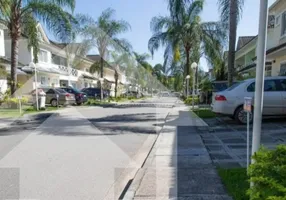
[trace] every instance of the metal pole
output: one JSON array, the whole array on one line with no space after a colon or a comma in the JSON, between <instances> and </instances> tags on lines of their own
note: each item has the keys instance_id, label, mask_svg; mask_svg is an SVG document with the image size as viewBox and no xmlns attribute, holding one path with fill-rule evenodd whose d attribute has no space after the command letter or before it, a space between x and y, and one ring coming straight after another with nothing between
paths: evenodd
<instances>
[{"instance_id":1,"label":"metal pole","mask_svg":"<svg viewBox=\"0 0 286 200\"><path fill-rule=\"evenodd\" d=\"M187 93L186 95L188 99L189 95L189 79L186 79L186 88L187 90L186 89Z\"/></svg>"},{"instance_id":2,"label":"metal pole","mask_svg":"<svg viewBox=\"0 0 286 200\"><path fill-rule=\"evenodd\" d=\"M250 122L249 117L250 113L248 111L247 114L247 170L249 166L249 143L250 145L249 136L249 120Z\"/></svg>"},{"instance_id":3,"label":"metal pole","mask_svg":"<svg viewBox=\"0 0 286 200\"><path fill-rule=\"evenodd\" d=\"M35 72L35 85L36 99L36 108L38 112L39 109L38 96L37 81L37 69L36 64L34 64Z\"/></svg>"},{"instance_id":4,"label":"metal pole","mask_svg":"<svg viewBox=\"0 0 286 200\"><path fill-rule=\"evenodd\" d=\"M259 148L261 140L261 128L263 103L264 85L265 60L266 44L267 27L268 7L268 0L260 0L260 8L259 25L259 29L257 45L257 57L255 89L255 94L254 111L253 128L252 151L252 155L256 154L255 153ZM256 162L252 158L252 163Z\"/></svg>"},{"instance_id":5,"label":"metal pole","mask_svg":"<svg viewBox=\"0 0 286 200\"><path fill-rule=\"evenodd\" d=\"M196 76L194 72L193 80L193 84L192 97L192 108L194 111L194 105L195 91L195 76Z\"/></svg>"}]
</instances>

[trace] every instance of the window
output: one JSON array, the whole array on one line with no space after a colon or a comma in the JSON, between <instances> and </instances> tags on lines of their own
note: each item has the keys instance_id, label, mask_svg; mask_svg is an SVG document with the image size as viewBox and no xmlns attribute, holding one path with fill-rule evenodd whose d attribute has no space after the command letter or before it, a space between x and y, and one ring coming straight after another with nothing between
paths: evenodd
<instances>
[{"instance_id":1,"label":"window","mask_svg":"<svg viewBox=\"0 0 286 200\"><path fill-rule=\"evenodd\" d=\"M286 63L281 63L280 66L280 71L279 75L286 75Z\"/></svg>"},{"instance_id":2,"label":"window","mask_svg":"<svg viewBox=\"0 0 286 200\"><path fill-rule=\"evenodd\" d=\"M279 79L281 80L277 80L277 81L280 86L280 91L286 91L286 79Z\"/></svg>"},{"instance_id":3,"label":"window","mask_svg":"<svg viewBox=\"0 0 286 200\"><path fill-rule=\"evenodd\" d=\"M276 83L275 80L266 80L264 83L264 90L265 92L278 91L278 88Z\"/></svg>"},{"instance_id":4,"label":"window","mask_svg":"<svg viewBox=\"0 0 286 200\"><path fill-rule=\"evenodd\" d=\"M282 36L286 35L286 13L285 11L282 15L281 24L281 36Z\"/></svg>"},{"instance_id":5,"label":"window","mask_svg":"<svg viewBox=\"0 0 286 200\"><path fill-rule=\"evenodd\" d=\"M49 89L46 93L47 94L55 94L55 91L53 89Z\"/></svg>"},{"instance_id":6,"label":"window","mask_svg":"<svg viewBox=\"0 0 286 200\"><path fill-rule=\"evenodd\" d=\"M238 86L244 82L242 81L240 82L234 83L231 87L227 88L226 91L230 91L234 89Z\"/></svg>"},{"instance_id":7,"label":"window","mask_svg":"<svg viewBox=\"0 0 286 200\"><path fill-rule=\"evenodd\" d=\"M41 77L40 82L41 80L41 85L45 85L46 83L46 77Z\"/></svg>"},{"instance_id":8,"label":"window","mask_svg":"<svg viewBox=\"0 0 286 200\"><path fill-rule=\"evenodd\" d=\"M275 25L279 25L280 21L281 15L277 15L279 16L276 16L275 23Z\"/></svg>"},{"instance_id":9,"label":"window","mask_svg":"<svg viewBox=\"0 0 286 200\"><path fill-rule=\"evenodd\" d=\"M40 49L39 54L38 58L39 56L39 61L42 62L48 62L48 52L43 50L41 50Z\"/></svg>"},{"instance_id":10,"label":"window","mask_svg":"<svg viewBox=\"0 0 286 200\"><path fill-rule=\"evenodd\" d=\"M251 83L247 88L247 92L254 92L255 90L255 82Z\"/></svg>"}]
</instances>

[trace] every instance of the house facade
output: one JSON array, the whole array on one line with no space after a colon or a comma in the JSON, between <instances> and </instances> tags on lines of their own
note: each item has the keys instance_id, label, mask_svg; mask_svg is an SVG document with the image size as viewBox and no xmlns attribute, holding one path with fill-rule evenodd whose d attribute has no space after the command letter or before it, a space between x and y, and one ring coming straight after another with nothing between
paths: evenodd
<instances>
[{"instance_id":1,"label":"house facade","mask_svg":"<svg viewBox=\"0 0 286 200\"><path fill-rule=\"evenodd\" d=\"M265 71L265 76L271 76L286 75L286 1L282 0L276 0L269 8L268 24L267 35L266 56ZM238 38L237 48L235 58L235 69L238 74L245 76L254 76L255 74L257 58L257 36L244 36Z\"/></svg>"},{"instance_id":2,"label":"house facade","mask_svg":"<svg viewBox=\"0 0 286 200\"><path fill-rule=\"evenodd\" d=\"M40 40L40 49L38 55L38 63L30 65L30 63L34 60L33 55L33 49L28 50L28 39L23 34L19 41L19 62L23 66L18 66L19 70L25 74L21 77L18 72L17 81L22 85L21 94L27 93L36 87L57 87L69 85L79 89L87 87L99 87L99 80L100 74L98 73L90 74L90 66L95 62L101 60L98 55L81 56L76 53L81 48L81 44L74 43L72 44L67 44L59 43L49 40L40 23L38 26L38 36ZM105 88L110 90L110 94L114 97L115 81L115 70L111 67L104 67L104 82ZM3 54L5 54L6 58L11 58L11 40L6 31L5 32L6 37L2 41L5 46L5 50L3 47ZM119 72L118 79L118 83L119 89L121 84L126 84L122 74ZM34 71L37 70L37 80L35 80Z\"/></svg>"}]
</instances>

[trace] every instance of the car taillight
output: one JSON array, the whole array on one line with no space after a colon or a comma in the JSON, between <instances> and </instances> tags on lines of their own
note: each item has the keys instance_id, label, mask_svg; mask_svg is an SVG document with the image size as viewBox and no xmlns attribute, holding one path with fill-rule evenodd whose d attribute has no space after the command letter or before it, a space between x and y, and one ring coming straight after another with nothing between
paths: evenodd
<instances>
[{"instance_id":1,"label":"car taillight","mask_svg":"<svg viewBox=\"0 0 286 200\"><path fill-rule=\"evenodd\" d=\"M69 94L64 95L69 98L71 95Z\"/></svg>"},{"instance_id":2,"label":"car taillight","mask_svg":"<svg viewBox=\"0 0 286 200\"><path fill-rule=\"evenodd\" d=\"M225 96L221 95L216 95L215 98L216 101L226 101L227 100Z\"/></svg>"}]
</instances>

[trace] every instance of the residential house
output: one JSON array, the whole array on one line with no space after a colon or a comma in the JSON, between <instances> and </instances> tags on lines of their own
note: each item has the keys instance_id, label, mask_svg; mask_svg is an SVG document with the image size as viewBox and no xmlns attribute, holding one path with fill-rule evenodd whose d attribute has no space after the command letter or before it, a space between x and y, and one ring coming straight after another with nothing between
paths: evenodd
<instances>
[{"instance_id":1,"label":"residential house","mask_svg":"<svg viewBox=\"0 0 286 200\"><path fill-rule=\"evenodd\" d=\"M6 27L0 23L0 57L1 61L0 59L0 64L3 69L1 70L4 70L5 66L4 67L3 62L2 60L5 55L5 51L4 38L4 30ZM0 93L4 93L6 91L7 87L7 81L4 77L4 74L0 74Z\"/></svg>"},{"instance_id":2,"label":"residential house","mask_svg":"<svg viewBox=\"0 0 286 200\"><path fill-rule=\"evenodd\" d=\"M267 33L266 59L265 68L265 76L269 76L286 75L286 0L276 0L269 8L268 26ZM246 75L250 75L254 76L256 67L257 57L257 36L244 36L239 38L237 45L235 60L235 67L238 74Z\"/></svg>"}]
</instances>

